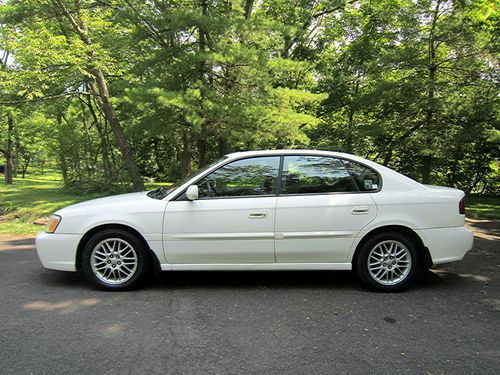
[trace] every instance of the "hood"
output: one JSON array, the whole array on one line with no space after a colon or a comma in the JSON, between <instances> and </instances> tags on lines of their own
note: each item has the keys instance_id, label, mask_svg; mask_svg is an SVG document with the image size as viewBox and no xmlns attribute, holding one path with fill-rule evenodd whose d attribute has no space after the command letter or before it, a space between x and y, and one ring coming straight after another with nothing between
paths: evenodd
<instances>
[{"instance_id":1,"label":"hood","mask_svg":"<svg viewBox=\"0 0 500 375\"><path fill-rule=\"evenodd\" d=\"M142 191L144 192L139 192L123 194L100 198L90 200L74 204L57 211L56 214L62 214L69 213L73 211L80 211L83 209L97 209L101 210L105 208L109 208L117 206L125 206L145 200L149 200L152 199L147 196L148 191Z\"/></svg>"}]
</instances>

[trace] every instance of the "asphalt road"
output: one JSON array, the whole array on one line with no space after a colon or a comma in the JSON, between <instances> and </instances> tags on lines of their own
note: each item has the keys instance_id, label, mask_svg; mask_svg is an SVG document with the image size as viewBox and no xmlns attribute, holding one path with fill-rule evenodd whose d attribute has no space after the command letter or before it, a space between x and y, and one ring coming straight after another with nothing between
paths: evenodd
<instances>
[{"instance_id":1,"label":"asphalt road","mask_svg":"<svg viewBox=\"0 0 500 375\"><path fill-rule=\"evenodd\" d=\"M350 272L197 272L165 273L141 290L121 293L98 292L89 288L82 275L44 270L35 255L31 240L0 238L0 374L101 374L134 374L155 373L178 374L360 374L498 374L500 369L500 227L498 223L475 223L484 230L476 236L474 249L461 262L419 274L414 287L407 292L396 294L379 294L365 291Z\"/></svg>"}]
</instances>

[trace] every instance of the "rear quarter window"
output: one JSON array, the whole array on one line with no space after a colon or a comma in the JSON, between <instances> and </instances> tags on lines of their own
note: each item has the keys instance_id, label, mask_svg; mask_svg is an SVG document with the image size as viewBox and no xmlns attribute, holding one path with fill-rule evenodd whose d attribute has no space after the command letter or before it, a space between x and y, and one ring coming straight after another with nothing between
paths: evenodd
<instances>
[{"instance_id":1,"label":"rear quarter window","mask_svg":"<svg viewBox=\"0 0 500 375\"><path fill-rule=\"evenodd\" d=\"M350 160L343 160L344 166L349 173L352 177L359 190L367 192L374 191L378 191L381 187L381 182L379 174L372 169L366 166Z\"/></svg>"}]
</instances>

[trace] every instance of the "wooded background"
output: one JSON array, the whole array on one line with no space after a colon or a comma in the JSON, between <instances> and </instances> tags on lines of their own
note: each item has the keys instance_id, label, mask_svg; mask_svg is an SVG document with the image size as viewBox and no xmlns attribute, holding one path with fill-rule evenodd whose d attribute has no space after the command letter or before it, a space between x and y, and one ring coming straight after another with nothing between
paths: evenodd
<instances>
[{"instance_id":1,"label":"wooded background","mask_svg":"<svg viewBox=\"0 0 500 375\"><path fill-rule=\"evenodd\" d=\"M472 193L500 195L499 65L499 18L495 0L397 0L361 1L251 0L227 1L203 0L0 0L0 152L6 160L5 183L12 183L12 176L25 173L30 166L57 166L67 187L98 191L129 184L135 190L143 189L145 180L172 181L230 151L284 148L313 148L353 153L389 166L421 182L453 186Z\"/></svg>"}]
</instances>

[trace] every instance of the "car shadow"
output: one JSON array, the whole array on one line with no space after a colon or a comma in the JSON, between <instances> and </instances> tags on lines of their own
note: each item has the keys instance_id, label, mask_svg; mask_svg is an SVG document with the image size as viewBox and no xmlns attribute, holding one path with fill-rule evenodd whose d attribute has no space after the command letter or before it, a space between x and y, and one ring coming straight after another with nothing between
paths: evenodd
<instances>
[{"instance_id":1,"label":"car shadow","mask_svg":"<svg viewBox=\"0 0 500 375\"><path fill-rule=\"evenodd\" d=\"M152 291L190 289L226 289L230 290L241 289L317 289L348 290L360 292L371 292L363 286L356 276L354 272L344 271L281 271L277 272L255 271L178 271L174 272L162 272L155 276L150 277L141 289ZM418 291L429 289L438 290L473 284L473 280L463 277L458 273L448 270L435 269L431 270L419 270L409 290ZM32 276L32 281L50 288L60 288L86 290L93 290L87 282L82 272L68 272L49 270L44 270Z\"/></svg>"},{"instance_id":2,"label":"car shadow","mask_svg":"<svg viewBox=\"0 0 500 375\"><path fill-rule=\"evenodd\" d=\"M52 288L57 287L77 289L90 289L89 285L85 279L84 275L80 272L69 272L44 269L40 272L33 275L33 279L32 281Z\"/></svg>"},{"instance_id":3,"label":"car shadow","mask_svg":"<svg viewBox=\"0 0 500 375\"><path fill-rule=\"evenodd\" d=\"M353 272L343 271L277 271L273 272L267 271L179 271L175 272L163 272L148 284L148 288L173 288L177 289L200 288L214 289L215 288L235 289L260 288L281 288L285 289L302 288L310 288L317 289L321 288L348 289L358 290L362 288L355 276Z\"/></svg>"}]
</instances>

